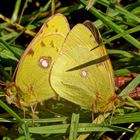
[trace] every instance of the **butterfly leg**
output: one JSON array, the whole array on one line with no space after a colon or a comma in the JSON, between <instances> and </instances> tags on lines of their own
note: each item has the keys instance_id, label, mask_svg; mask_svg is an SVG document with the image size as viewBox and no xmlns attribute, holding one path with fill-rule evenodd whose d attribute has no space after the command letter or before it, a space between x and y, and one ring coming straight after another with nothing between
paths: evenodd
<instances>
[{"instance_id":1,"label":"butterfly leg","mask_svg":"<svg viewBox=\"0 0 140 140\"><path fill-rule=\"evenodd\" d=\"M36 104L32 106L33 105L30 105L32 113L32 124L34 127L34 119L36 111L35 111L37 107L38 102L37 104L36 102Z\"/></svg>"}]
</instances>

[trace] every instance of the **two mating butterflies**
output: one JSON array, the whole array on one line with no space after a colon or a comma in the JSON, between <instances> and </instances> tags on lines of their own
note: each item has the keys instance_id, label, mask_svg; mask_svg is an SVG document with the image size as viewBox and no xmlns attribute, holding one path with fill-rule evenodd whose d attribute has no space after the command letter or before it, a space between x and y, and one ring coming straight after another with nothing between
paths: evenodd
<instances>
[{"instance_id":1,"label":"two mating butterflies","mask_svg":"<svg viewBox=\"0 0 140 140\"><path fill-rule=\"evenodd\" d=\"M99 63L80 69L72 71L66 71L69 69L82 64L101 57L107 55L106 50L104 46L96 47L103 42L102 41L100 34L96 27L89 21L87 21L83 24L77 24L70 30L68 22L66 18L61 14L57 14L48 19L48 20L42 27L25 51L19 63L17 71L15 78L16 94L19 100L19 104L22 106L30 106L43 101L51 98L57 95L76 104L77 104L86 109L92 110L94 112L100 112L109 111L114 108L114 103L111 98L115 95L113 77L111 64L109 59ZM93 51L89 50L93 49Z\"/></svg>"}]
</instances>

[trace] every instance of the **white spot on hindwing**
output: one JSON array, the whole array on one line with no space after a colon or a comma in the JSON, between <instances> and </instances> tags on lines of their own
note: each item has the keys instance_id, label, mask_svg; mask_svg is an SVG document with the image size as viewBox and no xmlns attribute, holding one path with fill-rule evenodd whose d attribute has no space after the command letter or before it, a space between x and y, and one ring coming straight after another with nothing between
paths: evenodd
<instances>
[{"instance_id":1,"label":"white spot on hindwing","mask_svg":"<svg viewBox=\"0 0 140 140\"><path fill-rule=\"evenodd\" d=\"M50 66L52 58L49 56L45 57L47 56L42 56L41 58L40 56L39 62L39 66L43 68L48 68Z\"/></svg>"},{"instance_id":2,"label":"white spot on hindwing","mask_svg":"<svg viewBox=\"0 0 140 140\"><path fill-rule=\"evenodd\" d=\"M41 62L42 67L47 68L49 64L48 64L47 60L43 59L40 59L40 64Z\"/></svg>"},{"instance_id":3,"label":"white spot on hindwing","mask_svg":"<svg viewBox=\"0 0 140 140\"><path fill-rule=\"evenodd\" d=\"M82 77L86 77L87 75L88 74L86 69L82 69L81 72Z\"/></svg>"}]
</instances>

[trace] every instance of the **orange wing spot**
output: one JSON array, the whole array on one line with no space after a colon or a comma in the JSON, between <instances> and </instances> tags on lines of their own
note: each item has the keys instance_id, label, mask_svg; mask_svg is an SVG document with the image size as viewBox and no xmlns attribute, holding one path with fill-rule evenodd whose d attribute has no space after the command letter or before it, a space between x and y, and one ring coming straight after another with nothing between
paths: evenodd
<instances>
[{"instance_id":1,"label":"orange wing spot","mask_svg":"<svg viewBox=\"0 0 140 140\"><path fill-rule=\"evenodd\" d=\"M49 26L46 22L45 26L48 28Z\"/></svg>"},{"instance_id":2,"label":"orange wing spot","mask_svg":"<svg viewBox=\"0 0 140 140\"><path fill-rule=\"evenodd\" d=\"M119 98L120 97L114 94L110 99L112 101L113 101Z\"/></svg>"},{"instance_id":3,"label":"orange wing spot","mask_svg":"<svg viewBox=\"0 0 140 140\"><path fill-rule=\"evenodd\" d=\"M31 48L27 53L27 55L29 55L33 56L34 54L34 52Z\"/></svg>"}]
</instances>

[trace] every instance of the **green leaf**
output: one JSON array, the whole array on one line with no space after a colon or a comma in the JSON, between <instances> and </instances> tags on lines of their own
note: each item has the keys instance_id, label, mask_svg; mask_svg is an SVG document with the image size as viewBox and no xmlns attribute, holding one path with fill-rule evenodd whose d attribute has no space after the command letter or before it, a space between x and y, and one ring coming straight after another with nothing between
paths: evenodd
<instances>
[{"instance_id":1,"label":"green leaf","mask_svg":"<svg viewBox=\"0 0 140 140\"><path fill-rule=\"evenodd\" d=\"M134 135L130 140L140 140L140 128L138 128Z\"/></svg>"},{"instance_id":2,"label":"green leaf","mask_svg":"<svg viewBox=\"0 0 140 140\"><path fill-rule=\"evenodd\" d=\"M132 130L125 128L116 126L106 125L99 125L91 123L79 123L78 127L78 131L76 132L80 133L93 132L100 132L111 131L109 132L113 131L117 131L119 132L124 131L129 132L133 132ZM35 127L29 127L29 131L30 133L41 134L55 134L68 133L70 128L70 125L69 124L65 124L61 125L62 124L58 125L45 126Z\"/></svg>"},{"instance_id":3,"label":"green leaf","mask_svg":"<svg viewBox=\"0 0 140 140\"><path fill-rule=\"evenodd\" d=\"M12 116L15 118L16 118L17 121L21 123L23 123L23 121L18 114L17 114L10 108L1 100L0 101L0 106L5 110Z\"/></svg>"},{"instance_id":4,"label":"green leaf","mask_svg":"<svg viewBox=\"0 0 140 140\"><path fill-rule=\"evenodd\" d=\"M140 81L140 75L139 75L129 83L127 87L123 89L121 93L118 95L123 97L124 95L124 97L128 95L130 94L128 93L132 93L131 92L135 87L139 85Z\"/></svg>"},{"instance_id":5,"label":"green leaf","mask_svg":"<svg viewBox=\"0 0 140 140\"><path fill-rule=\"evenodd\" d=\"M79 120L79 114L77 114L73 113L72 116L70 129L70 133L69 140L76 140L78 128Z\"/></svg>"}]
</instances>

